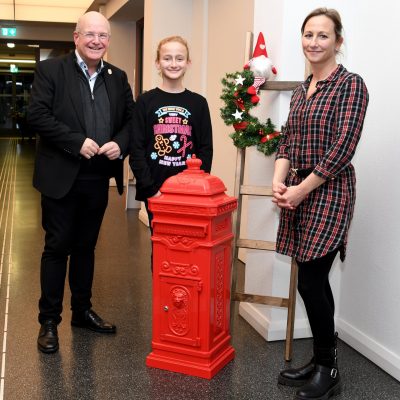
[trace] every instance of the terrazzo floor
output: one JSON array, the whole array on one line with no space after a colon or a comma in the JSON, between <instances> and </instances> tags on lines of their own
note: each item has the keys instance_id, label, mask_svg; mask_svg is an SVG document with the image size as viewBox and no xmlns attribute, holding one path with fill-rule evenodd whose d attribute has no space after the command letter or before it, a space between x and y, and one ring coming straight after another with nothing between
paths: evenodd
<instances>
[{"instance_id":1,"label":"terrazzo floor","mask_svg":"<svg viewBox=\"0 0 400 400\"><path fill-rule=\"evenodd\" d=\"M112 337L70 327L69 288L65 290L63 321L59 326L60 350L54 354L43 354L37 350L36 341L39 326L37 322L37 303L39 295L39 264L43 241L41 225L40 196L32 187L31 180L35 147L35 141L19 143L0 138L1 197L2 201L0 243L3 249L1 261L0 316L0 334L2 338L2 358L0 400L65 400L70 399L95 400L159 399L188 400L280 400L293 399L295 389L277 385L277 372L286 365L283 359L284 342L266 342L235 312L232 343L236 351L236 358L212 379L208 380L146 367L145 359L151 350L151 303L150 238L148 229L138 221L137 210L124 211L124 198L119 197L114 188L110 188L110 201L98 242L93 297L93 307L101 316L117 325L117 334ZM343 390L336 400L400 400L400 383L344 343L339 340L339 362L343 383ZM312 345L311 339L295 340L293 366L308 360ZM2 170L7 171L10 164L9 182ZM11 182L14 175L15 185Z\"/></svg>"}]
</instances>

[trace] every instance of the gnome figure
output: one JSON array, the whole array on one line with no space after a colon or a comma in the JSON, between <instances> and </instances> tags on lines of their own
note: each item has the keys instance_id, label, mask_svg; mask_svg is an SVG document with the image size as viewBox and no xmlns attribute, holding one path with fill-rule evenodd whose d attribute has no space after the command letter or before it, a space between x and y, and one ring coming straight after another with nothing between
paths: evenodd
<instances>
[{"instance_id":1,"label":"gnome figure","mask_svg":"<svg viewBox=\"0 0 400 400\"><path fill-rule=\"evenodd\" d=\"M246 69L250 69L254 74L254 81L252 85L248 89L247 91L251 96L251 102L256 105L259 101L259 97L257 96L260 86L274 74L277 74L277 70L273 65L267 54L266 47L263 34L260 31L258 38L253 54L253 56L244 67Z\"/></svg>"}]
</instances>

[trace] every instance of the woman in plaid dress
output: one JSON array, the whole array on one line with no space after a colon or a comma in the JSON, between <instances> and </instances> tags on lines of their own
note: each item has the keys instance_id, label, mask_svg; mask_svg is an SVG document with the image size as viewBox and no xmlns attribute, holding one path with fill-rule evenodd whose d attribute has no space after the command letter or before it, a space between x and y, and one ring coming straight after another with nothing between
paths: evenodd
<instances>
[{"instance_id":1,"label":"woman in plaid dress","mask_svg":"<svg viewBox=\"0 0 400 400\"><path fill-rule=\"evenodd\" d=\"M355 199L355 173L351 161L361 134L368 101L368 94L365 84L359 75L349 72L341 65L336 63L336 55L339 51L343 41L340 15L333 9L319 8L310 13L301 27L303 52L310 64L312 73L305 82L294 90L291 101L289 115L277 153L273 183L274 202L281 208L281 213L277 239L277 252L296 258L298 265L298 290L304 302L314 339L314 355L309 363L302 367L281 371L278 379L279 383L292 386L301 386L296 395L296 399L327 399L340 392L340 381L336 357L336 342L334 322L334 300L329 282L329 273L336 254L340 252L341 260L345 257L348 230L352 218Z\"/></svg>"}]
</instances>

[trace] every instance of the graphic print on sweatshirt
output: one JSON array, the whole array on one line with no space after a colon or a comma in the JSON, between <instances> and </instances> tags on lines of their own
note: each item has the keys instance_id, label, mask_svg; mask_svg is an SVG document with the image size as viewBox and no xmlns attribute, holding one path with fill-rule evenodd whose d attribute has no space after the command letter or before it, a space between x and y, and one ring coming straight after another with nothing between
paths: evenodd
<instances>
[{"instance_id":1,"label":"graphic print on sweatshirt","mask_svg":"<svg viewBox=\"0 0 400 400\"><path fill-rule=\"evenodd\" d=\"M191 158L193 149L192 132L192 126L190 125L189 116L192 114L186 109L179 106L163 106L155 112L159 122L153 126L154 142L154 150L151 154L151 159L161 165L171 167L184 166L186 159Z\"/></svg>"}]
</instances>

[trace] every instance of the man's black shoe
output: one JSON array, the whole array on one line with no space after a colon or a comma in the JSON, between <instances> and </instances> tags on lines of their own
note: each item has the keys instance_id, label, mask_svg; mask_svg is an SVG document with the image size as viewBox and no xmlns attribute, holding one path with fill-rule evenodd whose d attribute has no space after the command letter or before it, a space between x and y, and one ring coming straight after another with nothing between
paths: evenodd
<instances>
[{"instance_id":1,"label":"man's black shoe","mask_svg":"<svg viewBox=\"0 0 400 400\"><path fill-rule=\"evenodd\" d=\"M116 333L116 326L110 323L105 321L92 310L88 310L84 312L73 312L72 315L71 325L77 327L89 329L96 332L103 333Z\"/></svg>"},{"instance_id":2,"label":"man's black shoe","mask_svg":"<svg viewBox=\"0 0 400 400\"><path fill-rule=\"evenodd\" d=\"M40 329L37 341L38 346L39 350L45 353L52 353L56 352L59 348L58 334L57 329L57 324L55 320L49 319L50 320L45 320Z\"/></svg>"}]
</instances>

